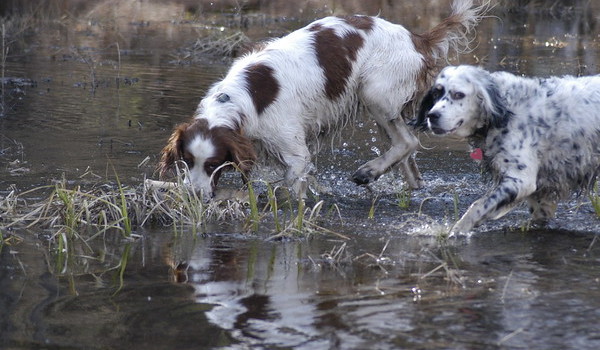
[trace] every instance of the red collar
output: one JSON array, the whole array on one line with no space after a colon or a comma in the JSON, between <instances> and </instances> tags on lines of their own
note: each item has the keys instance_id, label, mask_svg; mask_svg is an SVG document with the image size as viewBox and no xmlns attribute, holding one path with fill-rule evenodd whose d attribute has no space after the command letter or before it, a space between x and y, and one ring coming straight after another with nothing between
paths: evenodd
<instances>
[{"instance_id":1,"label":"red collar","mask_svg":"<svg viewBox=\"0 0 600 350\"><path fill-rule=\"evenodd\" d=\"M483 158L483 152L481 148L475 148L471 150L470 156L471 158L477 161L481 161Z\"/></svg>"}]
</instances>

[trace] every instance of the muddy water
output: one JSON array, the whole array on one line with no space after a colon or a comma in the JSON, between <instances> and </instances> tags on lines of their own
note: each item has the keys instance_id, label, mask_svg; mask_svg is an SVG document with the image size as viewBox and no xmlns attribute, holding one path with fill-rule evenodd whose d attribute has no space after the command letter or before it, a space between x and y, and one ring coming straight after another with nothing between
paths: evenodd
<instances>
[{"instance_id":1,"label":"muddy water","mask_svg":"<svg viewBox=\"0 0 600 350\"><path fill-rule=\"evenodd\" d=\"M600 345L600 250L597 240L600 224L586 198L575 198L560 205L557 219L545 228L526 228L527 209L521 207L499 221L487 223L471 236L438 241L437 234L487 188L463 143L420 136L424 147L417 157L428 187L412 193L408 207L400 207L398 194L403 182L394 174L385 176L369 190L356 187L346 179L360 164L386 148L371 122L362 121L339 142L318 157L319 181L330 193L323 196L327 207L336 204L342 217L331 216L321 224L352 239L346 241L335 235L314 235L308 238L269 240L271 233L267 228L257 234L246 234L240 222L210 224L202 236L174 227L147 227L136 230L136 240L124 240L118 232L77 247L72 258L62 266L48 240L54 230L35 229L11 231L0 228L4 237L14 237L0 248L0 346L9 349L52 348L286 348L401 349L556 348L597 349ZM153 177L157 156L174 124L187 119L208 86L226 72L228 62L212 56L193 64L179 64L176 49L194 41L199 23L156 19L150 21L124 21L110 31L91 20L72 30L54 26L41 30L7 60L5 75L11 79L0 121L0 195L49 184L64 178L72 185L114 181L115 172L126 185L136 186L146 177ZM473 52L459 61L528 75L599 73L598 7L585 1L571 1L562 5L552 1L534 6L496 9L497 18L486 19L478 29L479 39ZM301 17L248 16L247 34L256 39L287 32L330 10L308 2ZM383 7L381 15L423 30L442 16L444 1ZM218 26L232 22L226 13L213 15L210 22ZM284 9L270 7L261 9L266 14ZM362 12L375 11L346 1ZM368 218L371 204L375 203L374 219ZM335 11L353 12L339 4ZM166 16L172 12L157 8Z\"/></svg>"}]
</instances>

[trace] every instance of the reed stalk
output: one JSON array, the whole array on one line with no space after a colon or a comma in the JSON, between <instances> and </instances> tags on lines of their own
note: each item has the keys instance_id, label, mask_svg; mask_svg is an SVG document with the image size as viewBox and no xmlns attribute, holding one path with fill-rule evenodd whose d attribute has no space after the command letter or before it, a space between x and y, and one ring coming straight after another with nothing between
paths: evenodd
<instances>
[{"instance_id":1,"label":"reed stalk","mask_svg":"<svg viewBox=\"0 0 600 350\"><path fill-rule=\"evenodd\" d=\"M258 230L260 218L259 219L259 214L257 200L252 182L248 182L247 186L249 194L249 199L250 215L248 219L249 220L252 231L257 232Z\"/></svg>"},{"instance_id":2,"label":"reed stalk","mask_svg":"<svg viewBox=\"0 0 600 350\"><path fill-rule=\"evenodd\" d=\"M296 230L299 232L303 232L304 228L304 220L305 206L305 202L304 198L299 198L298 201L298 206L297 215L295 220L296 224Z\"/></svg>"},{"instance_id":3,"label":"reed stalk","mask_svg":"<svg viewBox=\"0 0 600 350\"><path fill-rule=\"evenodd\" d=\"M276 232L281 232L282 228L280 222L279 223L278 206L277 199L275 193L277 188L273 189L273 188L269 183L267 186L267 192L269 203L273 217Z\"/></svg>"},{"instance_id":4,"label":"reed stalk","mask_svg":"<svg viewBox=\"0 0 600 350\"><path fill-rule=\"evenodd\" d=\"M596 216L600 218L600 184L599 185L600 181L596 181L593 187L592 191L590 191L589 198L592 206L596 215Z\"/></svg>"},{"instance_id":5,"label":"reed stalk","mask_svg":"<svg viewBox=\"0 0 600 350\"><path fill-rule=\"evenodd\" d=\"M118 287L114 293L113 292L113 296L117 294L121 291L124 286L124 276L125 272L131 252L131 243L126 243L125 248L120 260L119 264L117 267L117 275Z\"/></svg>"},{"instance_id":6,"label":"reed stalk","mask_svg":"<svg viewBox=\"0 0 600 350\"><path fill-rule=\"evenodd\" d=\"M374 220L375 216L376 207L378 199L378 198L376 195L372 200L370 208L368 214L368 219L370 220Z\"/></svg>"},{"instance_id":7,"label":"reed stalk","mask_svg":"<svg viewBox=\"0 0 600 350\"><path fill-rule=\"evenodd\" d=\"M6 61L8 54L8 49L6 46L6 32L5 23L2 23L1 28L1 42L0 65L0 77L1 81L0 86L0 116L3 116L5 113L5 69Z\"/></svg>"},{"instance_id":8,"label":"reed stalk","mask_svg":"<svg viewBox=\"0 0 600 350\"><path fill-rule=\"evenodd\" d=\"M460 217L459 204L459 199L458 194L456 191L456 189L454 189L453 194L453 198L454 216L454 220L457 221L458 221Z\"/></svg>"},{"instance_id":9,"label":"reed stalk","mask_svg":"<svg viewBox=\"0 0 600 350\"><path fill-rule=\"evenodd\" d=\"M115 171L116 182L117 180L118 191L120 199L120 209L121 217L120 219L123 223L123 232L125 237L129 238L132 233L132 226L128 211L127 201L125 195L123 186L122 186L118 176Z\"/></svg>"}]
</instances>

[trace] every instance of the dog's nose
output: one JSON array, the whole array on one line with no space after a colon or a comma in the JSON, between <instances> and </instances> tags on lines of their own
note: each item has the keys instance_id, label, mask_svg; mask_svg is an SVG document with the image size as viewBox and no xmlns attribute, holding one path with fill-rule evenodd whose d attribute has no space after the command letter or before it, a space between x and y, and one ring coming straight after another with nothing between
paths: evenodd
<instances>
[{"instance_id":1,"label":"dog's nose","mask_svg":"<svg viewBox=\"0 0 600 350\"><path fill-rule=\"evenodd\" d=\"M213 191L202 191L201 195L204 202L204 203L208 203L212 201L216 196L215 192Z\"/></svg>"},{"instance_id":2,"label":"dog's nose","mask_svg":"<svg viewBox=\"0 0 600 350\"><path fill-rule=\"evenodd\" d=\"M427 118L432 122L436 122L441 116L439 112L431 112L427 114Z\"/></svg>"}]
</instances>

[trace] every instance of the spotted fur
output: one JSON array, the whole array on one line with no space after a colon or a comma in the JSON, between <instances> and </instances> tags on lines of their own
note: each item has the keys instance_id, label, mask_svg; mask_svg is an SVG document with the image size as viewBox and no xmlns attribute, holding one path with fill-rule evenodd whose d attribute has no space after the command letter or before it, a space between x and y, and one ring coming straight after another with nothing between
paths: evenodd
<instances>
[{"instance_id":1,"label":"spotted fur","mask_svg":"<svg viewBox=\"0 0 600 350\"><path fill-rule=\"evenodd\" d=\"M423 100L416 125L422 129L428 129L439 135L456 135L467 139L473 147L482 148L484 157L482 163L486 171L492 174L495 184L491 191L473 204L453 228L453 232L465 232L487 219L495 219L504 215L522 201L528 202L534 221L545 221L554 216L558 200L563 199L575 191L584 191L590 188L600 170L600 76L532 78L520 77L504 72L491 73L473 66L446 67L438 76L433 87Z\"/></svg>"}]
</instances>

